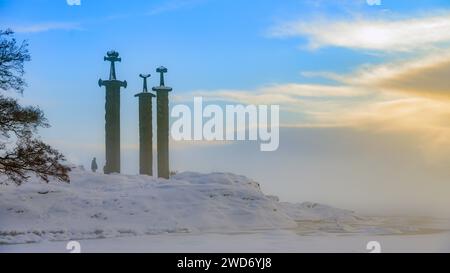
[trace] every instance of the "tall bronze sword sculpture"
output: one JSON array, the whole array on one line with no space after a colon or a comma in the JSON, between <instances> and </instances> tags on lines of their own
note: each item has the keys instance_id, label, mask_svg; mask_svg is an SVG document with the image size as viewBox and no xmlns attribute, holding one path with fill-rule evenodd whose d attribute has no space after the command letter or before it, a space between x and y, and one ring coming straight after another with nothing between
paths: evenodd
<instances>
[{"instance_id":1,"label":"tall bronze sword sculpture","mask_svg":"<svg viewBox=\"0 0 450 273\"><path fill-rule=\"evenodd\" d=\"M169 104L168 95L173 89L165 86L164 79L164 73L168 72L167 68L163 67L159 67L155 72L160 73L160 86L154 87L151 89L157 93L157 147L158 169L158 177L163 178L169 179L170 174L169 161Z\"/></svg>"},{"instance_id":2,"label":"tall bronze sword sculpture","mask_svg":"<svg viewBox=\"0 0 450 273\"><path fill-rule=\"evenodd\" d=\"M105 104L106 113L105 117L106 121L105 129L106 155L106 163L104 167L104 174L120 173L121 169L120 152L120 91L121 87L127 88L127 81L120 81L116 79L115 62L121 62L121 58L119 58L119 53L115 51L109 51L103 60L111 62L110 73L109 80L104 81L100 79L98 83L100 87L105 86L106 90L106 106Z\"/></svg>"},{"instance_id":3,"label":"tall bronze sword sculpture","mask_svg":"<svg viewBox=\"0 0 450 273\"><path fill-rule=\"evenodd\" d=\"M153 129L152 112L152 99L155 95L148 92L147 83L147 79L152 75L142 75L141 73L140 77L143 78L143 91L135 96L139 98L139 125L140 147L140 174L152 176L153 174L153 145L152 147L153 136L152 127Z\"/></svg>"}]
</instances>

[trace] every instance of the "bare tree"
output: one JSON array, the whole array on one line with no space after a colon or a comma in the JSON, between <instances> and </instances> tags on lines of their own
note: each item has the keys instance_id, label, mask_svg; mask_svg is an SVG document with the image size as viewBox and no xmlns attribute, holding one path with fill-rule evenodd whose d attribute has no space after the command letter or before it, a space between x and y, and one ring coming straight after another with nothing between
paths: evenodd
<instances>
[{"instance_id":1,"label":"bare tree","mask_svg":"<svg viewBox=\"0 0 450 273\"><path fill-rule=\"evenodd\" d=\"M70 182L69 176L70 168L62 163L65 161L64 156L55 149L41 141L37 135L37 129L50 127L42 111L36 107L24 107L20 105L16 99L8 98L0 94L0 174L6 175L10 180L19 185L30 178L33 174L40 178L47 183L52 177L65 182ZM24 63L31 60L27 47L29 45L25 42L18 44L14 38L11 30L0 30L0 89L5 91L12 90L22 93L26 85L24 78Z\"/></svg>"},{"instance_id":2,"label":"bare tree","mask_svg":"<svg viewBox=\"0 0 450 273\"><path fill-rule=\"evenodd\" d=\"M30 61L30 56L27 48L28 44L24 41L19 45L13 37L13 32L9 29L5 30L0 30L0 88L4 90L12 89L23 93L26 84L23 78L24 72L24 62Z\"/></svg>"}]
</instances>

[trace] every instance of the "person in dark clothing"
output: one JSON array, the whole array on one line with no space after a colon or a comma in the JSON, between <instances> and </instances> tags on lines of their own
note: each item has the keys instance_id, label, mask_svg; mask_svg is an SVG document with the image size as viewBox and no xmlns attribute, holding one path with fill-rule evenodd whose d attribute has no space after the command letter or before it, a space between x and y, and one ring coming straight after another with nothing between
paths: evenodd
<instances>
[{"instance_id":1,"label":"person in dark clothing","mask_svg":"<svg viewBox=\"0 0 450 273\"><path fill-rule=\"evenodd\" d=\"M96 172L98 168L97 161L96 163L96 158L94 157L91 163L91 168L92 172Z\"/></svg>"}]
</instances>

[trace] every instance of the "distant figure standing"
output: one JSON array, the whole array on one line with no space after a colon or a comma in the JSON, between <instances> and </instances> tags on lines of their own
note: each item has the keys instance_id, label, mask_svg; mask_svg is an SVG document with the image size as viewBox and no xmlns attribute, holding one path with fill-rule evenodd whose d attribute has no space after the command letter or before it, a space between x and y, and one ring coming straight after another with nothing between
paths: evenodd
<instances>
[{"instance_id":1,"label":"distant figure standing","mask_svg":"<svg viewBox=\"0 0 450 273\"><path fill-rule=\"evenodd\" d=\"M97 171L98 167L96 160L96 158L94 157L91 163L91 168L92 172L96 173L95 172Z\"/></svg>"}]
</instances>

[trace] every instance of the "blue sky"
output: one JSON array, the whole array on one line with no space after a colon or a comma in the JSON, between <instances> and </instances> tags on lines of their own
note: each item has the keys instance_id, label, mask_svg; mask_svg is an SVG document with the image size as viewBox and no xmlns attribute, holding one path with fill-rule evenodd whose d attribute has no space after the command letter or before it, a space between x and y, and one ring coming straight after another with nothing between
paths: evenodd
<instances>
[{"instance_id":1,"label":"blue sky","mask_svg":"<svg viewBox=\"0 0 450 273\"><path fill-rule=\"evenodd\" d=\"M32 61L26 65L26 78L29 85L21 99L24 103L40 105L54 127L41 132L44 138L65 153L71 161L88 166L91 158L96 155L102 165L104 149L104 90L97 86L98 78L108 76L109 65L102 60L107 50L114 49L119 51L123 60L117 67L118 79L129 81L122 98L122 132L124 170L129 173L137 172L137 102L134 96L142 87L139 73L152 73L151 86L157 83L155 68L161 65L168 67L167 84L174 88L173 96L182 101L189 101L195 93L223 102L281 104L281 123L292 128L282 130L281 151L270 155L261 154L257 148L251 149L242 157L248 164L226 164L218 159L219 168L211 158L220 153L229 163L233 154L243 149L240 145L180 147L173 150L174 168L179 170L234 171L253 176L272 192L292 201L310 199L351 206L354 195L373 196L368 189L382 193L388 188L356 181L372 180L373 173L362 165L355 172L335 168L338 157L348 166L361 160L371 166L378 166L384 180L407 184L413 179L418 186L424 177L437 183L448 178L449 150L441 147L448 146L450 137L448 79L450 48L450 2L446 0L382 0L380 5L369 5L363 0L299 0L269 1L188 0L134 1L82 0L80 6L69 6L65 0L0 0L0 27L15 29L17 38L29 41ZM388 164L382 153L373 158L374 147L389 154L401 154L400 159ZM394 169L415 170L404 177L387 170L394 165ZM329 176L311 171L311 166L327 168ZM270 173L260 173L261 165L274 164ZM287 147L300 147L307 150L308 159L300 150L290 153ZM320 189L332 187L336 192L336 199ZM275 182L272 173L284 173L283 179ZM181 159L194 155L195 163L189 164ZM338 188L323 180L341 180ZM354 192L338 192L345 187L354 187ZM374 199L373 206L386 202ZM296 166L295 162L302 162L303 167ZM391 194L392 201L399 198Z\"/></svg>"},{"instance_id":2,"label":"blue sky","mask_svg":"<svg viewBox=\"0 0 450 273\"><path fill-rule=\"evenodd\" d=\"M34 59L28 70L32 76L36 65L42 72L43 63L57 78L66 79L68 74L80 74L79 67L88 75L102 74L94 63L108 48L115 48L122 54L127 71L134 76L136 71L151 70L162 62L171 69L173 86L181 90L229 88L252 88L263 84L302 80L299 71L320 70L324 68L335 71L349 71L354 66L375 58L346 49L329 48L312 53L298 50L302 43L302 39L268 39L268 29L277 23L299 18L344 18L355 13L374 17L389 13L404 16L421 13L425 9L441 8L450 5L447 1L384 1L382 6L369 6L363 1L337 1L333 4L326 3L332 1L222 1L218 0L154 1L129 1L83 0L81 6L68 6L64 0L34 0L30 1L2 0L0 4L1 10L1 25L24 29L43 28L35 33L24 33L18 36L30 41ZM69 63L76 71L70 70Z\"/></svg>"}]
</instances>

